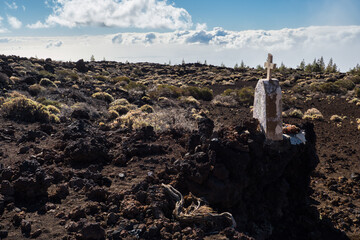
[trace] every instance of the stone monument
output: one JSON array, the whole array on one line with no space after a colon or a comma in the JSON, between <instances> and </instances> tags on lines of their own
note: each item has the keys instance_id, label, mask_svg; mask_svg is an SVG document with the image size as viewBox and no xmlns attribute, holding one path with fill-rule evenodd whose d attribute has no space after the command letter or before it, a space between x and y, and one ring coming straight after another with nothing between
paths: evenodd
<instances>
[{"instance_id":1,"label":"stone monument","mask_svg":"<svg viewBox=\"0 0 360 240\"><path fill-rule=\"evenodd\" d=\"M271 76L272 70L276 69L276 64L272 63L273 58L272 54L268 54L268 58L265 64L265 68L267 68L267 79L260 79L257 84L255 89L254 104L253 113L253 117L259 120L262 131L264 132L267 140L276 141L283 140L282 127L282 94L278 79L272 79Z\"/></svg>"}]
</instances>

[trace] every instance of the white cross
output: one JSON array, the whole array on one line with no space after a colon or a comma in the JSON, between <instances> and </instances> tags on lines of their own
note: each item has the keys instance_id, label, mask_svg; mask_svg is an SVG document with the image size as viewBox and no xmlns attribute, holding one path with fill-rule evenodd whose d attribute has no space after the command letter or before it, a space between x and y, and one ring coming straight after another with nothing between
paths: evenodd
<instances>
[{"instance_id":1,"label":"white cross","mask_svg":"<svg viewBox=\"0 0 360 240\"><path fill-rule=\"evenodd\" d=\"M266 61L264 65L265 67L266 69L267 67L267 80L271 80L271 75L272 71L270 70L274 70L276 68L276 64L272 63L273 59L272 53L271 55L269 52L267 62Z\"/></svg>"}]
</instances>

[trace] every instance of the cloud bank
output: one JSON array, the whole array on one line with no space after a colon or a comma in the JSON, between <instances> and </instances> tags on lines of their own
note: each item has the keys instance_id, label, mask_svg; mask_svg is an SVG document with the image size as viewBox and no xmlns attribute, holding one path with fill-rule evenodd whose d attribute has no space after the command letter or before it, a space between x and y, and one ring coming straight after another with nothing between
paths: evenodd
<instances>
[{"instance_id":1,"label":"cloud bank","mask_svg":"<svg viewBox=\"0 0 360 240\"><path fill-rule=\"evenodd\" d=\"M42 38L38 37L8 37L9 41L0 43L0 51L5 54L12 54L24 56L36 56L45 58L49 57L60 60L77 60L81 58L89 60L90 56L94 55L96 59L104 59L124 62L128 60L132 62L142 61L165 63L170 61L174 64L181 63L183 58L186 62L206 61L210 64L220 65L222 63L231 67L243 60L246 65L255 66L264 62L268 52L273 53L275 62L279 64L283 62L286 66L296 67L304 58L307 63L312 62L314 58L324 57L326 62L332 57L335 63L344 71L360 63L360 41L360 26L313 26L301 28L265 31L261 30L237 31L228 31L221 28L215 28L211 30L207 30L203 27L192 30L185 30L162 33L155 32L141 33L123 33L107 35Z\"/></svg>"},{"instance_id":2,"label":"cloud bank","mask_svg":"<svg viewBox=\"0 0 360 240\"><path fill-rule=\"evenodd\" d=\"M104 0L100 1L96 0L53 0L53 11L43 23L39 21L33 24L27 26L32 29L39 28L51 27L59 25L71 28L82 26L102 26L107 27L134 28L173 29L186 29L192 27L192 22L190 14L184 8L178 8L172 5L168 4L166 0Z\"/></svg>"}]
</instances>

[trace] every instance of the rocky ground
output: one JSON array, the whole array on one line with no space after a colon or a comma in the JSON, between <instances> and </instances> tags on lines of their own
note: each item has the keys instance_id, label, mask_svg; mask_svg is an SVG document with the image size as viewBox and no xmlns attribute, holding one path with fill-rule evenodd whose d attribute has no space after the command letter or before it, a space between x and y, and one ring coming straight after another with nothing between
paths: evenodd
<instances>
[{"instance_id":1,"label":"rocky ground","mask_svg":"<svg viewBox=\"0 0 360 240\"><path fill-rule=\"evenodd\" d=\"M285 144L280 155L263 147L263 139L251 117L251 90L259 78L265 76L265 70L224 68L199 64L190 64L174 66L144 63L135 64L108 62L69 62L1 56L0 91L1 116L0 137L0 212L0 239L168 239L283 239L360 239L360 155L359 106L356 92L359 82L356 76L343 73L321 74L288 69L274 73L282 85L284 96L284 122L303 126L312 137L312 128L316 135L303 147L291 148ZM172 185L185 196L185 209L192 214L188 219L176 218L173 212L176 201L166 191L162 183ZM201 198L202 216L212 214L210 218L195 218L193 204L197 197ZM228 218L215 213L231 212L238 226L234 229ZM303 113L312 108L318 109L323 116L317 117ZM228 89L248 89L242 93Z\"/></svg>"}]
</instances>

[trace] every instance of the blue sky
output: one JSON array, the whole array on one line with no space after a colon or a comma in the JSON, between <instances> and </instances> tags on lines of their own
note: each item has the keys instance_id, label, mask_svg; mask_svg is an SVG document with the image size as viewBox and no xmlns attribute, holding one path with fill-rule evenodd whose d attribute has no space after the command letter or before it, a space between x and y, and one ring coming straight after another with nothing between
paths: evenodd
<instances>
[{"instance_id":1,"label":"blue sky","mask_svg":"<svg viewBox=\"0 0 360 240\"><path fill-rule=\"evenodd\" d=\"M359 57L354 54L360 47L360 0L354 0L222 0L176 0L172 1L152 0L3 0L0 4L0 51L10 54L29 56L51 57L63 60L91 57L90 51L99 58L122 61L122 60L165 62L171 61L176 64L184 59L190 61L206 61L215 64L225 63L230 66L243 60L251 65L262 62L269 51L277 54L279 60L290 66L294 66L303 59L310 62L313 58L323 56L327 58L333 57L344 70L360 62ZM77 41L81 41L87 47L83 49Z\"/></svg>"}]
</instances>

